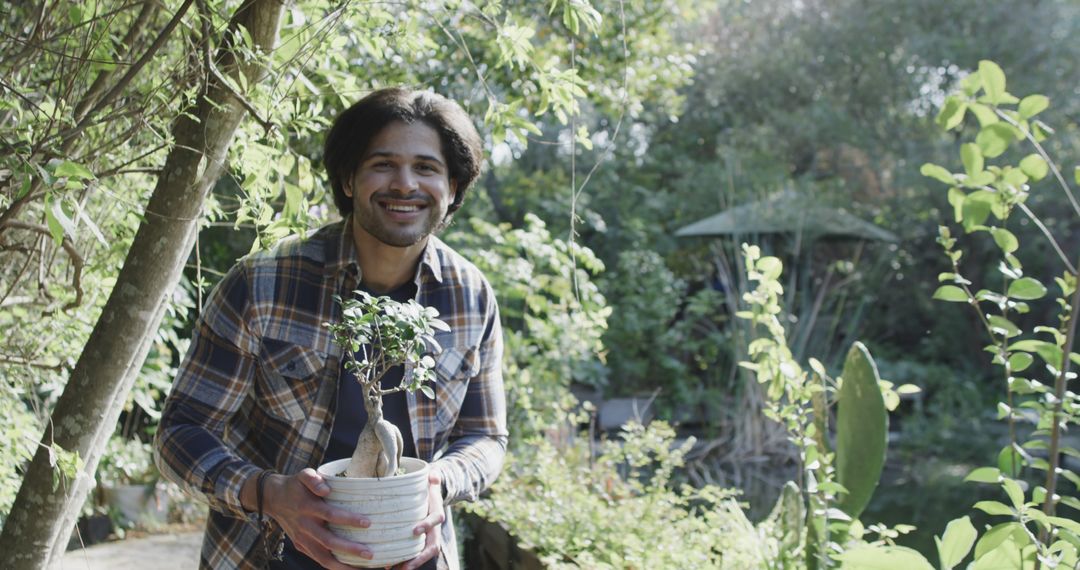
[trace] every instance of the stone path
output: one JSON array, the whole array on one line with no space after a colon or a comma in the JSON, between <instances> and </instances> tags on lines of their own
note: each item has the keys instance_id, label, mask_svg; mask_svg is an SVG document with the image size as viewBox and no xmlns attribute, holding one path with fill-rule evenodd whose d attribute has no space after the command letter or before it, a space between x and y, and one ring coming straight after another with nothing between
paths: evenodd
<instances>
[{"instance_id":1,"label":"stone path","mask_svg":"<svg viewBox=\"0 0 1080 570\"><path fill-rule=\"evenodd\" d=\"M74 549L66 552L59 565L51 570L195 570L198 566L198 556L202 535L201 530L164 534L159 534L99 544L83 549Z\"/></svg>"}]
</instances>

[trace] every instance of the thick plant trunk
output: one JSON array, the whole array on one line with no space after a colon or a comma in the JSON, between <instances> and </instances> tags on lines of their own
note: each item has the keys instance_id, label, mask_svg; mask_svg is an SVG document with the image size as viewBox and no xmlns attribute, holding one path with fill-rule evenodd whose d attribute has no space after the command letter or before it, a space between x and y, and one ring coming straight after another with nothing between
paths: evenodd
<instances>
[{"instance_id":1,"label":"thick plant trunk","mask_svg":"<svg viewBox=\"0 0 1080 570\"><path fill-rule=\"evenodd\" d=\"M44 568L64 551L70 532L89 490L103 447L114 429L126 397L142 365L161 320L167 297L179 280L194 241L198 220L207 192L222 172L226 152L245 113L245 107L215 75L209 77L206 92L194 111L197 121L186 115L179 117L173 127L174 142L115 286L57 404L40 446L27 470L15 502L0 536L0 568L15 570ZM231 31L246 27L256 46L265 54L276 44L284 0L247 0L237 9L224 38L236 37ZM86 463L77 478L53 489L53 472L46 447L53 442L70 451L77 451ZM245 74L250 84L261 79L263 68L252 64L239 65L226 47L218 56L218 67L224 75Z\"/></svg>"}]
</instances>

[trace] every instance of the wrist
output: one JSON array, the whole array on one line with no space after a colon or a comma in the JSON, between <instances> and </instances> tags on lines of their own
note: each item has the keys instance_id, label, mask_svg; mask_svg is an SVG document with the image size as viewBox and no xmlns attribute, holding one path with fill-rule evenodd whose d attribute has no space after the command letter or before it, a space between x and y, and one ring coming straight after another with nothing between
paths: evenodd
<instances>
[{"instance_id":1,"label":"wrist","mask_svg":"<svg viewBox=\"0 0 1080 570\"><path fill-rule=\"evenodd\" d=\"M260 510L260 498L262 510L264 514L269 512L270 497L273 493L272 487L275 479L281 476L271 469L264 469L254 473L245 480L240 493L241 505L245 511L254 514L258 514Z\"/></svg>"},{"instance_id":2,"label":"wrist","mask_svg":"<svg viewBox=\"0 0 1080 570\"><path fill-rule=\"evenodd\" d=\"M268 469L260 473L256 480L256 510L260 527L265 519L266 505L266 488L268 480L275 475L274 471Z\"/></svg>"}]
</instances>

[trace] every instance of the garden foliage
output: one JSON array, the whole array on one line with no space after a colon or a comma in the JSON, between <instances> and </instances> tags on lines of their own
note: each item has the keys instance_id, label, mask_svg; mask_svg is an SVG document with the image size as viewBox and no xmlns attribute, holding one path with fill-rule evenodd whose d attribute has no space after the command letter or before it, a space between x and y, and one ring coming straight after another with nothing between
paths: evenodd
<instances>
[{"instance_id":1,"label":"garden foliage","mask_svg":"<svg viewBox=\"0 0 1080 570\"><path fill-rule=\"evenodd\" d=\"M598 387L606 382L605 354L601 340L611 311L592 277L603 271L603 265L587 247L554 237L538 217L527 214L523 228L512 229L509 225L495 225L478 218L468 219L468 227L447 236L448 241L485 273L497 293L505 336L504 376L507 386L509 425L517 441L529 441L532 435L562 428L568 412L577 404L569 391L572 379Z\"/></svg>"},{"instance_id":2,"label":"garden foliage","mask_svg":"<svg viewBox=\"0 0 1080 570\"><path fill-rule=\"evenodd\" d=\"M654 422L647 427L627 423L619 439L604 442L600 450L594 450L584 438L559 447L541 438L528 442L529 452L513 455L489 498L467 508L487 518L505 523L524 546L534 549L549 569L694 568L763 568L767 561L778 554L781 544L766 529L776 525L775 519L757 528L746 518L733 491L711 486L696 488L678 484L674 477L693 441L676 441L673 429L663 422Z\"/></svg>"}]
</instances>

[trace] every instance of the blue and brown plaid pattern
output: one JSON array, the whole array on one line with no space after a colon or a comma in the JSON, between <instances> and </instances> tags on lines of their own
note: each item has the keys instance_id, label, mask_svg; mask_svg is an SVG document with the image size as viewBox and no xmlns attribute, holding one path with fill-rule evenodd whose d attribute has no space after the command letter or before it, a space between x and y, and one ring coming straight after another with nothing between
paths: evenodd
<instances>
[{"instance_id":1,"label":"blue and brown plaid pattern","mask_svg":"<svg viewBox=\"0 0 1080 570\"><path fill-rule=\"evenodd\" d=\"M203 542L201 568L260 568L265 565L254 516L242 508L238 494L247 478L268 467L287 474L320 464L332 428L342 353L322 324L341 317L333 296L350 292L361 279L351 235L351 218L321 228L305 240L289 239L271 251L250 255L234 266L212 293L194 329L191 345L169 394L157 433L158 466L167 478L208 501L212 509ZM418 458L432 461L443 477L447 503L475 499L496 477L502 466L508 433L502 374L502 333L493 290L478 269L432 235L415 275L418 303L437 308L452 330L436 335L443 350L436 358L435 400L409 393L407 399ZM443 526L444 555L453 568L457 557L451 522ZM280 539L276 525L269 533Z\"/></svg>"}]
</instances>

